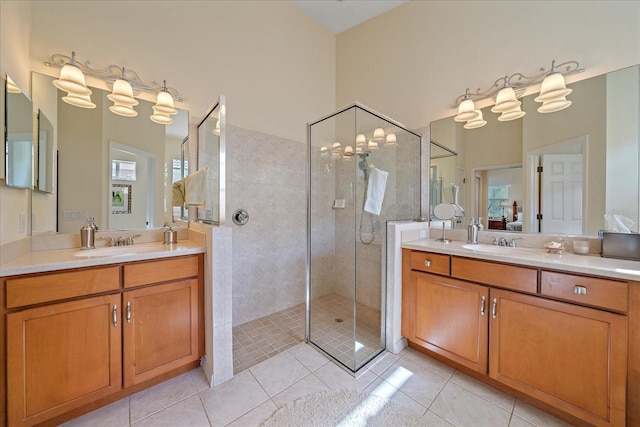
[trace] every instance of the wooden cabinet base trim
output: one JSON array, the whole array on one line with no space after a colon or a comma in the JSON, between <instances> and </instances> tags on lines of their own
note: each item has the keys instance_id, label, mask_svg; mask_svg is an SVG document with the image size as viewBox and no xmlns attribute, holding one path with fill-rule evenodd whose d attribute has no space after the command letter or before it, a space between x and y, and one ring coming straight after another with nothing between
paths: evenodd
<instances>
[{"instance_id":1,"label":"wooden cabinet base trim","mask_svg":"<svg viewBox=\"0 0 640 427\"><path fill-rule=\"evenodd\" d=\"M413 349L423 354L441 362L473 378L497 389L517 399L529 404L554 416L572 425L579 427L592 427L592 424L586 422L545 403L533 398L530 396L503 384L487 376L438 354L423 347L421 344L410 341L408 341L408 346Z\"/></svg>"},{"instance_id":2,"label":"wooden cabinet base trim","mask_svg":"<svg viewBox=\"0 0 640 427\"><path fill-rule=\"evenodd\" d=\"M161 383L168 380L200 367L200 360L197 360L183 366L144 382L127 388L103 398L46 421L38 425L38 427L56 427L65 422L83 415L134 394L145 389Z\"/></svg>"}]
</instances>

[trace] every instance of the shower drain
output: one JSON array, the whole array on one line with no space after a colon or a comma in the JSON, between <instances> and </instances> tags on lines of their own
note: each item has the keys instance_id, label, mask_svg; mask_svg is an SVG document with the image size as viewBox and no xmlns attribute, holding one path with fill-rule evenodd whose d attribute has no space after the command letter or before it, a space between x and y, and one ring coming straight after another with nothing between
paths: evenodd
<instances>
[{"instance_id":1,"label":"shower drain","mask_svg":"<svg viewBox=\"0 0 640 427\"><path fill-rule=\"evenodd\" d=\"M344 320L341 318L335 318L334 321L338 323L342 323Z\"/></svg>"}]
</instances>

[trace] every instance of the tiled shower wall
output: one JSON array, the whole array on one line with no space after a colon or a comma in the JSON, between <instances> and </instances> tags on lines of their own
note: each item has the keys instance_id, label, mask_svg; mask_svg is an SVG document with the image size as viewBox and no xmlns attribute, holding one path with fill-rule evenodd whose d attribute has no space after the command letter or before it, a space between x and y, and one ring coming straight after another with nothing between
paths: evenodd
<instances>
[{"instance_id":1,"label":"tiled shower wall","mask_svg":"<svg viewBox=\"0 0 640 427\"><path fill-rule=\"evenodd\" d=\"M233 230L233 325L238 325L305 302L306 216L306 171L307 167L306 142L297 142L258 132L228 125L226 134L227 164L227 223ZM245 226L237 226L231 222L232 214L238 208L246 209L250 218ZM333 230L330 238L313 244L332 246ZM334 249L330 246L325 252L332 254Z\"/></svg>"}]
</instances>

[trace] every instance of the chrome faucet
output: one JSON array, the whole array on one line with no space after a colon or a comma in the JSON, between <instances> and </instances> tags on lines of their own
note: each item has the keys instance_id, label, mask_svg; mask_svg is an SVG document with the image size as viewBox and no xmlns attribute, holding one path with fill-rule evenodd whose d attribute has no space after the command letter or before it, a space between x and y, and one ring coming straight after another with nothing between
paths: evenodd
<instances>
[{"instance_id":1,"label":"chrome faucet","mask_svg":"<svg viewBox=\"0 0 640 427\"><path fill-rule=\"evenodd\" d=\"M512 247L517 247L517 245L516 241L519 240L523 240L523 238L521 237L517 238L511 238L513 239L509 242L509 246Z\"/></svg>"},{"instance_id":2,"label":"chrome faucet","mask_svg":"<svg viewBox=\"0 0 640 427\"><path fill-rule=\"evenodd\" d=\"M102 240L107 240L108 242L108 246L111 247L116 246L116 242L115 238L111 237L107 237L101 236L98 238Z\"/></svg>"},{"instance_id":3,"label":"chrome faucet","mask_svg":"<svg viewBox=\"0 0 640 427\"><path fill-rule=\"evenodd\" d=\"M130 235L126 240L126 245L133 245L134 243L134 238L141 237L141 234Z\"/></svg>"}]
</instances>

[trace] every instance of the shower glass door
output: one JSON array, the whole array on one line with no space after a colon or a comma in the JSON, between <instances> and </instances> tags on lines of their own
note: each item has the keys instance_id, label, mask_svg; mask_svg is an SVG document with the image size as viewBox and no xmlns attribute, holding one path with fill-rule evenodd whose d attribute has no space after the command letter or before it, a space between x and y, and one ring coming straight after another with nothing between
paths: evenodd
<instances>
[{"instance_id":1,"label":"shower glass door","mask_svg":"<svg viewBox=\"0 0 640 427\"><path fill-rule=\"evenodd\" d=\"M359 104L355 104L308 125L308 224L307 289L307 340L353 374L385 349L386 263L385 236L386 220L412 219L420 214L420 137L397 123Z\"/></svg>"}]
</instances>

